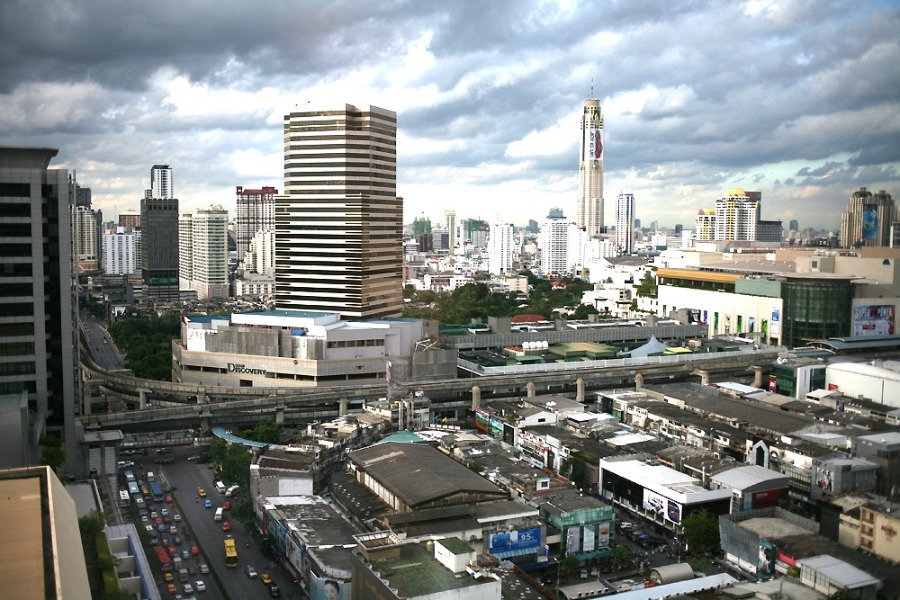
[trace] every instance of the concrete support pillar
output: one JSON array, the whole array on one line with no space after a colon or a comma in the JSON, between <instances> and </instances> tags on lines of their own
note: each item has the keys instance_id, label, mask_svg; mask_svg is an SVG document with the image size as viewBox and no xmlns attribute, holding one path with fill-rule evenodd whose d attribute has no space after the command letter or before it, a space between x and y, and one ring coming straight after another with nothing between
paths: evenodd
<instances>
[{"instance_id":1,"label":"concrete support pillar","mask_svg":"<svg viewBox=\"0 0 900 600\"><path fill-rule=\"evenodd\" d=\"M706 370L697 369L691 373L698 376L701 378L701 385L709 385L709 372Z\"/></svg>"},{"instance_id":2,"label":"concrete support pillar","mask_svg":"<svg viewBox=\"0 0 900 600\"><path fill-rule=\"evenodd\" d=\"M143 410L147 408L147 394L149 390L138 388L139 398L139 409Z\"/></svg>"},{"instance_id":3,"label":"concrete support pillar","mask_svg":"<svg viewBox=\"0 0 900 600\"><path fill-rule=\"evenodd\" d=\"M763 367L755 365L752 365L750 368L754 373L753 387L759 388L763 388Z\"/></svg>"},{"instance_id":4,"label":"concrete support pillar","mask_svg":"<svg viewBox=\"0 0 900 600\"><path fill-rule=\"evenodd\" d=\"M576 378L576 401L580 403L584 403L585 399L585 383L583 377Z\"/></svg>"},{"instance_id":5,"label":"concrete support pillar","mask_svg":"<svg viewBox=\"0 0 900 600\"><path fill-rule=\"evenodd\" d=\"M208 401L205 387L199 387L197 395L197 404L199 405L206 404Z\"/></svg>"},{"instance_id":6,"label":"concrete support pillar","mask_svg":"<svg viewBox=\"0 0 900 600\"><path fill-rule=\"evenodd\" d=\"M341 397L339 403L339 416L344 417L347 413L348 403L348 399L345 397Z\"/></svg>"},{"instance_id":7,"label":"concrete support pillar","mask_svg":"<svg viewBox=\"0 0 900 600\"><path fill-rule=\"evenodd\" d=\"M209 423L209 417L203 416L200 420L200 429L203 434L208 434L210 430Z\"/></svg>"},{"instance_id":8,"label":"concrete support pillar","mask_svg":"<svg viewBox=\"0 0 900 600\"><path fill-rule=\"evenodd\" d=\"M276 425L280 426L284 426L284 420L285 410L283 406L276 407L275 420Z\"/></svg>"},{"instance_id":9,"label":"concrete support pillar","mask_svg":"<svg viewBox=\"0 0 900 600\"><path fill-rule=\"evenodd\" d=\"M481 404L481 391L479 386L473 386L471 390L472 398L472 411L479 409Z\"/></svg>"},{"instance_id":10,"label":"concrete support pillar","mask_svg":"<svg viewBox=\"0 0 900 600\"><path fill-rule=\"evenodd\" d=\"M536 396L535 391L535 386L533 382L529 381L526 385L526 396L529 398L533 398Z\"/></svg>"},{"instance_id":11,"label":"concrete support pillar","mask_svg":"<svg viewBox=\"0 0 900 600\"><path fill-rule=\"evenodd\" d=\"M91 394L89 394L85 389L85 392L82 396L83 406L82 411L85 416L91 416L93 398Z\"/></svg>"},{"instance_id":12,"label":"concrete support pillar","mask_svg":"<svg viewBox=\"0 0 900 600\"><path fill-rule=\"evenodd\" d=\"M643 387L644 383L644 377L642 373L636 373L635 376L635 385L636 389L639 389Z\"/></svg>"}]
</instances>

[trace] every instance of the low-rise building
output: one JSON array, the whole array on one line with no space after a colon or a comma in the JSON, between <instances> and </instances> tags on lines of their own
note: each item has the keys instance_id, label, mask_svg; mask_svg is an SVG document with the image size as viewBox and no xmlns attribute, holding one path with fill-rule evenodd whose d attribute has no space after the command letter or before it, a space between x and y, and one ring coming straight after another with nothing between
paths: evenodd
<instances>
[{"instance_id":1,"label":"low-rise building","mask_svg":"<svg viewBox=\"0 0 900 600\"><path fill-rule=\"evenodd\" d=\"M732 492L731 513L736 512L776 506L781 498L786 498L789 480L786 475L755 465L750 465L733 468L719 473L710 478L710 489L728 489Z\"/></svg>"}]
</instances>

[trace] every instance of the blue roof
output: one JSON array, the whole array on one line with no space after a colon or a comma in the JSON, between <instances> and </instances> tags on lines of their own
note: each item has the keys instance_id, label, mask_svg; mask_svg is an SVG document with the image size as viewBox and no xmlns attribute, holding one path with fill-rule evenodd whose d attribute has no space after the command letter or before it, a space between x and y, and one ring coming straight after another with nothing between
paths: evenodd
<instances>
[{"instance_id":1,"label":"blue roof","mask_svg":"<svg viewBox=\"0 0 900 600\"><path fill-rule=\"evenodd\" d=\"M248 446L260 448L268 446L268 443L259 442L242 438L229 433L221 426L215 426L210 429L213 435L231 443L237 443Z\"/></svg>"},{"instance_id":2,"label":"blue roof","mask_svg":"<svg viewBox=\"0 0 900 600\"><path fill-rule=\"evenodd\" d=\"M403 430L386 437L376 443L376 444L391 443L389 442L400 443L417 443L426 442L427 440L408 430Z\"/></svg>"}]
</instances>

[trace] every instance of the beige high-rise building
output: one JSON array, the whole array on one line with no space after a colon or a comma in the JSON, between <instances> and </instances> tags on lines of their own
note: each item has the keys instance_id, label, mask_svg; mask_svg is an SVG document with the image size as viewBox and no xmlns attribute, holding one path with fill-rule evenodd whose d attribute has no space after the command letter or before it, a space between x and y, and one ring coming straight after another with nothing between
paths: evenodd
<instances>
[{"instance_id":1,"label":"beige high-rise building","mask_svg":"<svg viewBox=\"0 0 900 600\"><path fill-rule=\"evenodd\" d=\"M591 237L597 237L603 232L604 222L603 175L603 145L604 123L599 100L593 97L585 101L581 124L579 191L577 211L577 225Z\"/></svg>"},{"instance_id":2,"label":"beige high-rise building","mask_svg":"<svg viewBox=\"0 0 900 600\"><path fill-rule=\"evenodd\" d=\"M284 117L284 196L276 196L276 304L277 308L340 313L345 318L356 319L399 316L402 310L402 223L403 201L396 194L396 138L397 120L395 112L371 106L363 109L347 104L336 107L298 107Z\"/></svg>"},{"instance_id":3,"label":"beige high-rise building","mask_svg":"<svg viewBox=\"0 0 900 600\"><path fill-rule=\"evenodd\" d=\"M875 247L889 246L891 241L891 225L895 217L894 204L891 195L882 190L876 193L869 192L865 187L861 187L849 199L846 212L842 213L839 246L846 248L858 246Z\"/></svg>"},{"instance_id":4,"label":"beige high-rise building","mask_svg":"<svg viewBox=\"0 0 900 600\"><path fill-rule=\"evenodd\" d=\"M196 290L199 299L228 298L228 264L227 233L228 215L226 210L220 206L183 214L179 219L178 229L179 239L179 288L183 290Z\"/></svg>"}]
</instances>

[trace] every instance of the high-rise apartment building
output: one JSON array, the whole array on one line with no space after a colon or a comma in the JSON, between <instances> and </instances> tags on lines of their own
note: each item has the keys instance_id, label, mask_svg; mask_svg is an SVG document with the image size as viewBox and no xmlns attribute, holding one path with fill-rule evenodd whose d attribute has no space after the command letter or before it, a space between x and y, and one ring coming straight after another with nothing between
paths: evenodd
<instances>
[{"instance_id":1,"label":"high-rise apartment building","mask_svg":"<svg viewBox=\"0 0 900 600\"><path fill-rule=\"evenodd\" d=\"M514 264L519 255L515 247L514 226L508 223L491 224L488 245L489 273L496 275L512 275Z\"/></svg>"},{"instance_id":2,"label":"high-rise apartment building","mask_svg":"<svg viewBox=\"0 0 900 600\"><path fill-rule=\"evenodd\" d=\"M151 169L151 180L150 197L160 199L174 199L173 188L173 183L172 170L169 165L154 165Z\"/></svg>"},{"instance_id":3,"label":"high-rise apartment building","mask_svg":"<svg viewBox=\"0 0 900 600\"><path fill-rule=\"evenodd\" d=\"M538 243L540 250L540 273L549 276L567 274L569 270L568 253L568 241L569 223L561 209L553 207L540 228Z\"/></svg>"},{"instance_id":4,"label":"high-rise apartment building","mask_svg":"<svg viewBox=\"0 0 900 600\"><path fill-rule=\"evenodd\" d=\"M457 245L458 226L457 215L456 211L452 210L448 210L444 212L445 224L448 231L448 241L449 251L453 253Z\"/></svg>"},{"instance_id":5,"label":"high-rise apartment building","mask_svg":"<svg viewBox=\"0 0 900 600\"><path fill-rule=\"evenodd\" d=\"M604 222L603 178L603 145L604 123L599 100L593 97L585 100L581 124L579 191L577 214L577 225L591 237L597 237L603 232Z\"/></svg>"},{"instance_id":6,"label":"high-rise apartment building","mask_svg":"<svg viewBox=\"0 0 900 600\"><path fill-rule=\"evenodd\" d=\"M138 268L136 261L137 257L137 241L140 236L140 232L128 231L123 227L118 227L115 234L103 234L103 244L104 248L103 257L103 270L108 275L124 276L136 273Z\"/></svg>"},{"instance_id":7,"label":"high-rise apartment building","mask_svg":"<svg viewBox=\"0 0 900 600\"><path fill-rule=\"evenodd\" d=\"M236 186L236 193L235 240L238 264L242 266L252 238L260 231L275 231L275 196L278 192L275 187L269 186L253 189Z\"/></svg>"},{"instance_id":8,"label":"high-rise apartment building","mask_svg":"<svg viewBox=\"0 0 900 600\"><path fill-rule=\"evenodd\" d=\"M284 177L285 195L276 197L276 304L277 308L335 312L351 319L400 316L402 309L402 223L403 201L396 193L396 112L372 106L363 109L347 104L340 107L322 108L300 107L284 116Z\"/></svg>"},{"instance_id":9,"label":"high-rise apartment building","mask_svg":"<svg viewBox=\"0 0 900 600\"><path fill-rule=\"evenodd\" d=\"M78 413L76 376L77 368L77 338L74 334L77 304L73 299L70 187L66 170L47 168L59 150L47 148L16 148L0 147L0 269L4 277L0 292L0 346L3 350L0 371L0 397L10 403L26 398L29 422L11 428L4 426L2 435L26 435L33 451L32 460L38 459L32 436L47 431L60 434L68 457L77 464L78 447L75 437L75 418Z\"/></svg>"},{"instance_id":10,"label":"high-rise apartment building","mask_svg":"<svg viewBox=\"0 0 900 600\"><path fill-rule=\"evenodd\" d=\"M635 209L635 199L633 194L622 190L617 197L616 212L616 224L615 237L617 250L622 254L631 254L634 249L634 230L633 226Z\"/></svg>"},{"instance_id":11,"label":"high-rise apartment building","mask_svg":"<svg viewBox=\"0 0 900 600\"><path fill-rule=\"evenodd\" d=\"M120 213L119 212L118 225L124 228L127 233L141 228L140 219L140 212L132 210L128 210Z\"/></svg>"},{"instance_id":12,"label":"high-rise apartment building","mask_svg":"<svg viewBox=\"0 0 900 600\"><path fill-rule=\"evenodd\" d=\"M840 236L840 247L848 248L857 246L876 247L889 246L891 238L890 229L895 216L894 204L891 195L882 190L876 193L869 192L865 187L861 187L849 199L846 212L842 213Z\"/></svg>"},{"instance_id":13,"label":"high-rise apartment building","mask_svg":"<svg viewBox=\"0 0 900 600\"><path fill-rule=\"evenodd\" d=\"M695 239L699 241L710 241L715 239L716 231L716 213L715 209L701 209L698 213L695 220Z\"/></svg>"},{"instance_id":14,"label":"high-rise apartment building","mask_svg":"<svg viewBox=\"0 0 900 600\"><path fill-rule=\"evenodd\" d=\"M742 189L731 189L726 192L726 195L716 201L715 214L715 240L756 241L761 208L761 192L746 192Z\"/></svg>"},{"instance_id":15,"label":"high-rise apartment building","mask_svg":"<svg viewBox=\"0 0 900 600\"><path fill-rule=\"evenodd\" d=\"M141 228L143 241L141 251L141 274L146 294L160 300L177 300L179 296L179 240L178 235L179 203L177 199L154 198L144 198L141 202Z\"/></svg>"},{"instance_id":16,"label":"high-rise apartment building","mask_svg":"<svg viewBox=\"0 0 900 600\"><path fill-rule=\"evenodd\" d=\"M200 300L228 297L228 250L227 241L228 213L221 205L180 215L178 226L179 246L179 290L195 290Z\"/></svg>"},{"instance_id":17,"label":"high-rise apartment building","mask_svg":"<svg viewBox=\"0 0 900 600\"><path fill-rule=\"evenodd\" d=\"M97 245L98 230L94 212L90 207L82 206L72 206L73 249L75 257L75 268L77 273L88 273L98 270L99 249Z\"/></svg>"}]
</instances>

